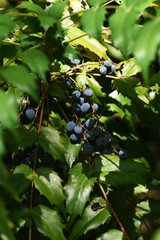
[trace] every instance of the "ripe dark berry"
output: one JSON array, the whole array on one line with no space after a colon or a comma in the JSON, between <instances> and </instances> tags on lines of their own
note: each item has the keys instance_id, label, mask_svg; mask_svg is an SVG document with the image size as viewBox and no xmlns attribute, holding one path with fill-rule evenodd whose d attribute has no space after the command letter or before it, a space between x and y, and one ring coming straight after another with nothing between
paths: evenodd
<instances>
[{"instance_id":1,"label":"ripe dark berry","mask_svg":"<svg viewBox=\"0 0 160 240\"><path fill-rule=\"evenodd\" d=\"M103 140L104 142L103 137L104 136L100 136L96 139L95 144L98 148L99 147L103 146Z\"/></svg>"},{"instance_id":2,"label":"ripe dark berry","mask_svg":"<svg viewBox=\"0 0 160 240\"><path fill-rule=\"evenodd\" d=\"M104 60L104 65L106 68L111 67L111 62L107 60L105 62Z\"/></svg>"},{"instance_id":3,"label":"ripe dark berry","mask_svg":"<svg viewBox=\"0 0 160 240\"><path fill-rule=\"evenodd\" d=\"M112 141L112 135L109 133L108 133L104 135L104 146L105 146L110 142Z\"/></svg>"},{"instance_id":4,"label":"ripe dark berry","mask_svg":"<svg viewBox=\"0 0 160 240\"><path fill-rule=\"evenodd\" d=\"M35 115L35 111L32 109L27 109L25 112L26 117L30 120L33 120Z\"/></svg>"},{"instance_id":5,"label":"ripe dark berry","mask_svg":"<svg viewBox=\"0 0 160 240\"><path fill-rule=\"evenodd\" d=\"M99 69L100 74L105 75L107 74L107 68L104 66Z\"/></svg>"},{"instance_id":6,"label":"ripe dark berry","mask_svg":"<svg viewBox=\"0 0 160 240\"><path fill-rule=\"evenodd\" d=\"M92 154L93 150L93 146L90 144L85 143L83 146L83 153L87 155L88 155Z\"/></svg>"},{"instance_id":7,"label":"ripe dark berry","mask_svg":"<svg viewBox=\"0 0 160 240\"><path fill-rule=\"evenodd\" d=\"M100 135L102 132L102 131L100 127L96 127L93 131L93 135L96 137Z\"/></svg>"},{"instance_id":8,"label":"ripe dark berry","mask_svg":"<svg viewBox=\"0 0 160 240\"><path fill-rule=\"evenodd\" d=\"M87 97L92 97L93 96L93 92L92 89L86 89L83 93L84 96Z\"/></svg>"},{"instance_id":9,"label":"ripe dark berry","mask_svg":"<svg viewBox=\"0 0 160 240\"><path fill-rule=\"evenodd\" d=\"M75 134L71 134L70 137L70 141L73 145L74 144L78 143L78 138Z\"/></svg>"},{"instance_id":10,"label":"ripe dark berry","mask_svg":"<svg viewBox=\"0 0 160 240\"><path fill-rule=\"evenodd\" d=\"M75 126L74 131L77 135L81 135L83 130L81 126Z\"/></svg>"},{"instance_id":11,"label":"ripe dark berry","mask_svg":"<svg viewBox=\"0 0 160 240\"><path fill-rule=\"evenodd\" d=\"M108 74L111 75L112 75L115 69L115 65L111 65L111 66L108 70Z\"/></svg>"},{"instance_id":12,"label":"ripe dark berry","mask_svg":"<svg viewBox=\"0 0 160 240\"><path fill-rule=\"evenodd\" d=\"M120 150L118 154L120 158L124 159L128 157L127 152L124 150Z\"/></svg>"},{"instance_id":13,"label":"ripe dark berry","mask_svg":"<svg viewBox=\"0 0 160 240\"><path fill-rule=\"evenodd\" d=\"M85 122L85 127L88 129L92 129L94 127L95 121L95 120L91 118L89 119Z\"/></svg>"},{"instance_id":14,"label":"ripe dark berry","mask_svg":"<svg viewBox=\"0 0 160 240\"><path fill-rule=\"evenodd\" d=\"M93 131L89 130L88 130L86 133L87 140L92 141L94 140L94 136Z\"/></svg>"},{"instance_id":15,"label":"ripe dark berry","mask_svg":"<svg viewBox=\"0 0 160 240\"><path fill-rule=\"evenodd\" d=\"M94 103L93 103L92 107L94 111L97 111L99 107L98 104Z\"/></svg>"},{"instance_id":16,"label":"ripe dark berry","mask_svg":"<svg viewBox=\"0 0 160 240\"><path fill-rule=\"evenodd\" d=\"M86 99L84 97L80 97L79 100L80 105L81 105L86 102Z\"/></svg>"},{"instance_id":17,"label":"ripe dark berry","mask_svg":"<svg viewBox=\"0 0 160 240\"><path fill-rule=\"evenodd\" d=\"M111 154L112 152L112 150L108 148L104 148L101 152L103 154Z\"/></svg>"},{"instance_id":18,"label":"ripe dark berry","mask_svg":"<svg viewBox=\"0 0 160 240\"><path fill-rule=\"evenodd\" d=\"M66 128L68 133L73 133L74 131L74 129L76 125L73 121L71 121L67 123Z\"/></svg>"},{"instance_id":19,"label":"ripe dark berry","mask_svg":"<svg viewBox=\"0 0 160 240\"><path fill-rule=\"evenodd\" d=\"M72 84L70 80L68 79L64 79L64 82L63 80L64 85L66 88L70 88Z\"/></svg>"},{"instance_id":20,"label":"ripe dark berry","mask_svg":"<svg viewBox=\"0 0 160 240\"><path fill-rule=\"evenodd\" d=\"M71 62L72 64L76 65L80 64L80 60L78 59L72 59Z\"/></svg>"},{"instance_id":21,"label":"ripe dark berry","mask_svg":"<svg viewBox=\"0 0 160 240\"><path fill-rule=\"evenodd\" d=\"M90 104L88 103L83 103L80 108L81 108L82 113L87 113L91 108Z\"/></svg>"},{"instance_id":22,"label":"ripe dark berry","mask_svg":"<svg viewBox=\"0 0 160 240\"><path fill-rule=\"evenodd\" d=\"M73 90L72 96L74 100L78 100L80 98L81 94L81 92L77 90L75 90L74 92Z\"/></svg>"},{"instance_id":23,"label":"ripe dark berry","mask_svg":"<svg viewBox=\"0 0 160 240\"><path fill-rule=\"evenodd\" d=\"M81 108L80 104L76 103L74 103L73 106L73 110L77 113L81 112Z\"/></svg>"}]
</instances>

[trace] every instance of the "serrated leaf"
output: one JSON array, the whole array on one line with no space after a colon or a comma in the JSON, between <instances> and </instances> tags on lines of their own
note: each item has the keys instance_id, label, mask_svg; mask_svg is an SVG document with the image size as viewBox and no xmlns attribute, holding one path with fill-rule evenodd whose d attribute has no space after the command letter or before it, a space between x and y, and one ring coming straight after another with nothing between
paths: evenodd
<instances>
[{"instance_id":1,"label":"serrated leaf","mask_svg":"<svg viewBox=\"0 0 160 240\"><path fill-rule=\"evenodd\" d=\"M6 210L3 202L2 201L1 199L0 202L0 213L1 211L0 218L0 234L1 238L2 236L4 237L0 239L10 240L14 240L17 238L15 238L11 229L9 225L9 221L8 214L7 210Z\"/></svg>"},{"instance_id":2,"label":"serrated leaf","mask_svg":"<svg viewBox=\"0 0 160 240\"><path fill-rule=\"evenodd\" d=\"M76 27L69 27L68 31L67 32L67 41L74 46L80 45L85 48L90 50L92 52L96 54L99 58L103 58L106 59L108 58L106 53L107 49L101 44L100 43L100 42L93 38L88 38L90 37L86 36L85 32L81 30Z\"/></svg>"},{"instance_id":3,"label":"serrated leaf","mask_svg":"<svg viewBox=\"0 0 160 240\"><path fill-rule=\"evenodd\" d=\"M158 31L159 27L159 22L160 18L156 18L155 20L150 21L146 23L139 33L139 34L136 39L136 43L134 48L134 52L135 56L136 57L138 62L142 68L143 70L144 80L147 82L145 83L149 83L148 69L149 65L154 58L156 54L156 51L160 43L160 32Z\"/></svg>"},{"instance_id":4,"label":"serrated leaf","mask_svg":"<svg viewBox=\"0 0 160 240\"><path fill-rule=\"evenodd\" d=\"M0 15L0 39L2 39L8 36L8 34L12 31L14 27L14 23L13 23L12 19L7 16L3 15Z\"/></svg>"},{"instance_id":5,"label":"serrated leaf","mask_svg":"<svg viewBox=\"0 0 160 240\"><path fill-rule=\"evenodd\" d=\"M80 164L77 164L70 170L69 179L67 183L64 187L64 191L66 196L66 211L70 214L70 218L68 223L68 227L72 225L78 214L79 215L81 216L86 203L89 199L90 194L92 190L92 187L94 183L94 179L88 179L84 173L83 175L82 168L82 164L78 163Z\"/></svg>"},{"instance_id":6,"label":"serrated leaf","mask_svg":"<svg viewBox=\"0 0 160 240\"><path fill-rule=\"evenodd\" d=\"M107 232L103 234L95 240L113 240L111 239L118 240L124 240L124 237L123 232L120 231L120 230L114 229L112 229Z\"/></svg>"},{"instance_id":7,"label":"serrated leaf","mask_svg":"<svg viewBox=\"0 0 160 240\"><path fill-rule=\"evenodd\" d=\"M105 200L101 198L96 198L98 199L94 199L94 200L90 205L86 207L82 216L81 219L76 222L72 230L71 234L68 238L68 240L77 240L81 235L86 234L89 230L93 229L97 229L99 226L103 224L109 219L110 215L109 211L106 208L106 204ZM95 202L100 204L99 205L101 206L100 209L95 209L97 210L92 209L92 206Z\"/></svg>"},{"instance_id":8,"label":"serrated leaf","mask_svg":"<svg viewBox=\"0 0 160 240\"><path fill-rule=\"evenodd\" d=\"M33 99L37 100L36 92L37 86L36 88L35 78L32 74L31 75L29 71L25 66L19 65L17 66L9 66L5 67L2 69L0 69L0 74L4 79L7 83L11 84L11 85L16 87L23 92L27 93L33 97Z\"/></svg>"},{"instance_id":9,"label":"serrated leaf","mask_svg":"<svg viewBox=\"0 0 160 240\"><path fill-rule=\"evenodd\" d=\"M33 171L29 166L25 164L20 164L22 165L18 165L15 169L13 173L10 177L10 181L11 181L14 187L18 193L19 194L21 194L25 192L26 190L31 184L33 177Z\"/></svg>"},{"instance_id":10,"label":"serrated leaf","mask_svg":"<svg viewBox=\"0 0 160 240\"><path fill-rule=\"evenodd\" d=\"M82 28L84 32L85 32L91 37L98 39L102 30L103 23L105 18L105 9L102 5L101 7L90 9L89 9L82 15L81 20Z\"/></svg>"},{"instance_id":11,"label":"serrated leaf","mask_svg":"<svg viewBox=\"0 0 160 240\"><path fill-rule=\"evenodd\" d=\"M70 142L67 150L67 153L65 155L66 161L71 169L72 165L75 161L79 154L80 148L81 150L81 145L79 144L72 144Z\"/></svg>"},{"instance_id":12,"label":"serrated leaf","mask_svg":"<svg viewBox=\"0 0 160 240\"><path fill-rule=\"evenodd\" d=\"M118 64L117 63L116 70L116 75L119 77L127 77L134 76L138 73L141 72L141 68L140 67L137 63L137 60L134 58L130 58L129 60L123 61Z\"/></svg>"},{"instance_id":13,"label":"serrated leaf","mask_svg":"<svg viewBox=\"0 0 160 240\"><path fill-rule=\"evenodd\" d=\"M62 161L64 161L64 158L67 151L64 145L63 139L60 135L59 131L55 129L48 127L42 127L41 130L39 140L39 142L43 150L51 155L54 159L58 159Z\"/></svg>"},{"instance_id":14,"label":"serrated leaf","mask_svg":"<svg viewBox=\"0 0 160 240\"><path fill-rule=\"evenodd\" d=\"M31 71L37 74L45 81L46 81L46 74L49 69L49 65L50 65L49 61L46 55L41 51L37 49L30 49L20 54L20 56L25 64L31 69Z\"/></svg>"},{"instance_id":15,"label":"serrated leaf","mask_svg":"<svg viewBox=\"0 0 160 240\"><path fill-rule=\"evenodd\" d=\"M56 22L55 19L47 16L41 16L39 17L40 25L46 32L50 27L53 27Z\"/></svg>"},{"instance_id":16,"label":"serrated leaf","mask_svg":"<svg viewBox=\"0 0 160 240\"><path fill-rule=\"evenodd\" d=\"M44 15L44 11L39 5L35 4L32 2L22 1L24 2L22 2L16 7L22 9L26 9L27 11L35 13L39 15Z\"/></svg>"},{"instance_id":17,"label":"serrated leaf","mask_svg":"<svg viewBox=\"0 0 160 240\"><path fill-rule=\"evenodd\" d=\"M67 3L67 1L64 1L60 2L56 2L52 4L48 7L45 9L46 16L47 14L48 16L53 18L56 19L56 20L61 18L63 14L64 9Z\"/></svg>"},{"instance_id":18,"label":"serrated leaf","mask_svg":"<svg viewBox=\"0 0 160 240\"><path fill-rule=\"evenodd\" d=\"M46 197L49 201L51 205L56 204L54 205L58 206L61 211L64 212L64 201L65 197L63 193L63 188L61 183L62 181L56 172L48 168L40 167L42 168L37 169L36 174L34 177L34 180L35 186L39 191L40 193Z\"/></svg>"},{"instance_id":19,"label":"serrated leaf","mask_svg":"<svg viewBox=\"0 0 160 240\"><path fill-rule=\"evenodd\" d=\"M37 227L38 231L51 240L55 240L55 239L59 240L63 240L67 239L65 238L62 230L63 228L60 218L56 211L49 208L45 206L41 205L34 207L32 211L32 217Z\"/></svg>"},{"instance_id":20,"label":"serrated leaf","mask_svg":"<svg viewBox=\"0 0 160 240\"><path fill-rule=\"evenodd\" d=\"M16 126L17 122L18 105L14 96L13 93L8 90L7 92L3 92L0 88L0 113L1 111L0 118L0 123L4 126L2 127L10 128L11 130Z\"/></svg>"}]
</instances>

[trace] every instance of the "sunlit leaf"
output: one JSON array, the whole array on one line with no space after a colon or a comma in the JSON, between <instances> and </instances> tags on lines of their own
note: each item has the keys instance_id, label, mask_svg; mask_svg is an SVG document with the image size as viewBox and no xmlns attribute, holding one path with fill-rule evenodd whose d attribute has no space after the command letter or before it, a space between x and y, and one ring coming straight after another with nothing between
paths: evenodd
<instances>
[{"instance_id":1,"label":"sunlit leaf","mask_svg":"<svg viewBox=\"0 0 160 240\"><path fill-rule=\"evenodd\" d=\"M24 2L22 2L16 7L22 9L26 9L27 11L35 13L39 15L44 15L44 11L39 5L35 4L32 2L22 1Z\"/></svg>"},{"instance_id":2,"label":"sunlit leaf","mask_svg":"<svg viewBox=\"0 0 160 240\"><path fill-rule=\"evenodd\" d=\"M134 76L138 73L141 72L141 69L137 63L138 62L134 59L136 58L130 58L129 60L123 61L118 64L117 63L116 70L116 75L119 77L127 77Z\"/></svg>"},{"instance_id":3,"label":"sunlit leaf","mask_svg":"<svg viewBox=\"0 0 160 240\"><path fill-rule=\"evenodd\" d=\"M45 31L46 31L51 27L53 27L56 22L55 19L47 16L40 16L39 19L41 28L42 26Z\"/></svg>"},{"instance_id":4,"label":"sunlit leaf","mask_svg":"<svg viewBox=\"0 0 160 240\"><path fill-rule=\"evenodd\" d=\"M61 18L65 7L67 3L67 1L66 0L59 2L60 1L53 3L55 4L52 4L45 9L46 16L47 15L55 19L59 19Z\"/></svg>"},{"instance_id":5,"label":"sunlit leaf","mask_svg":"<svg viewBox=\"0 0 160 240\"><path fill-rule=\"evenodd\" d=\"M8 36L8 34L12 31L14 27L14 23L13 23L12 19L7 16L3 15L0 15L0 39L1 39Z\"/></svg>"},{"instance_id":6,"label":"sunlit leaf","mask_svg":"<svg viewBox=\"0 0 160 240\"><path fill-rule=\"evenodd\" d=\"M124 239L123 232L120 231L120 230L114 229L112 229L107 232L103 234L95 240L112 240L110 239L119 240L123 240Z\"/></svg>"},{"instance_id":7,"label":"sunlit leaf","mask_svg":"<svg viewBox=\"0 0 160 240\"><path fill-rule=\"evenodd\" d=\"M66 239L63 234L63 226L61 222L60 218L56 211L49 208L45 206L41 205L34 207L32 211L32 217L37 227L38 231L51 240L56 240L54 239L60 240L64 240Z\"/></svg>"}]
</instances>

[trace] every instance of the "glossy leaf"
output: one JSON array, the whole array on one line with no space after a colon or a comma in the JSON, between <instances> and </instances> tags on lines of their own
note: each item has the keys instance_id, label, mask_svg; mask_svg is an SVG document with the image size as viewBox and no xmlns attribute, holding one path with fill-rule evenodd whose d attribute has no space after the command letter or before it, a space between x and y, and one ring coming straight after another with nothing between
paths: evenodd
<instances>
[{"instance_id":1,"label":"glossy leaf","mask_svg":"<svg viewBox=\"0 0 160 240\"><path fill-rule=\"evenodd\" d=\"M92 6L97 6L108 2L108 0L88 0L87 2Z\"/></svg>"},{"instance_id":2,"label":"glossy leaf","mask_svg":"<svg viewBox=\"0 0 160 240\"><path fill-rule=\"evenodd\" d=\"M119 231L121 230L112 229L107 232L103 234L95 240L112 240L110 239L119 240L124 240L123 232Z\"/></svg>"},{"instance_id":3,"label":"glossy leaf","mask_svg":"<svg viewBox=\"0 0 160 240\"><path fill-rule=\"evenodd\" d=\"M34 177L34 180L35 186L43 196L45 196L49 201L52 206L54 204L59 207L60 211L61 209L63 213L64 211L64 201L65 197L63 193L62 181L58 175L57 174L57 173L52 170L48 168L40 167L42 168L37 169L36 174Z\"/></svg>"},{"instance_id":4,"label":"glossy leaf","mask_svg":"<svg viewBox=\"0 0 160 240\"><path fill-rule=\"evenodd\" d=\"M8 36L8 34L12 31L14 27L14 23L13 23L12 19L7 16L3 15L0 15L0 40Z\"/></svg>"},{"instance_id":5,"label":"glossy leaf","mask_svg":"<svg viewBox=\"0 0 160 240\"><path fill-rule=\"evenodd\" d=\"M0 218L0 235L1 239L8 240L14 240L17 238L15 238L11 229L9 225L8 211L6 210L3 202L2 201L1 199L0 202L0 213L1 211Z\"/></svg>"},{"instance_id":6,"label":"glossy leaf","mask_svg":"<svg viewBox=\"0 0 160 240\"><path fill-rule=\"evenodd\" d=\"M74 144L74 145L70 143L68 147L67 152L65 155L66 161L71 169L72 165L75 161L79 154L81 147L81 145L79 144Z\"/></svg>"},{"instance_id":7,"label":"glossy leaf","mask_svg":"<svg viewBox=\"0 0 160 240\"><path fill-rule=\"evenodd\" d=\"M137 63L137 62L135 58L130 58L129 60L123 61L118 64L117 63L116 70L116 75L119 77L127 77L134 76L138 73L141 72L141 69Z\"/></svg>"},{"instance_id":8,"label":"glossy leaf","mask_svg":"<svg viewBox=\"0 0 160 240\"><path fill-rule=\"evenodd\" d=\"M64 145L63 139L61 137L58 131L52 128L48 127L42 127L41 129L39 141L41 146L45 152L49 153L54 159L58 159L62 161L64 161L64 158L67 151Z\"/></svg>"},{"instance_id":9,"label":"glossy leaf","mask_svg":"<svg viewBox=\"0 0 160 240\"><path fill-rule=\"evenodd\" d=\"M102 30L102 26L104 21L105 15L105 8L103 7L98 7L100 8L95 8L87 10L82 16L81 19L82 29L91 37L96 38L98 39Z\"/></svg>"},{"instance_id":10,"label":"glossy leaf","mask_svg":"<svg viewBox=\"0 0 160 240\"><path fill-rule=\"evenodd\" d=\"M110 214L108 210L106 208L106 204L105 200L101 198L97 198L86 207L81 218L81 219L76 222L70 235L68 238L68 240L75 240L79 239L80 236L87 233L88 231L92 229L96 229L101 225L105 223L110 218ZM98 203L100 207L99 209L95 209L91 207L96 203Z\"/></svg>"},{"instance_id":11,"label":"glossy leaf","mask_svg":"<svg viewBox=\"0 0 160 240\"><path fill-rule=\"evenodd\" d=\"M32 2L22 1L24 2L22 2L16 7L22 9L26 9L27 11L35 13L39 15L44 15L44 10L38 5Z\"/></svg>"},{"instance_id":12,"label":"glossy leaf","mask_svg":"<svg viewBox=\"0 0 160 240\"><path fill-rule=\"evenodd\" d=\"M49 69L49 65L50 65L49 61L45 54L41 51L36 49L30 49L20 54L20 55L24 63L29 67L31 71L37 74L45 81L46 81L46 74Z\"/></svg>"},{"instance_id":13,"label":"glossy leaf","mask_svg":"<svg viewBox=\"0 0 160 240\"><path fill-rule=\"evenodd\" d=\"M46 32L50 27L53 27L56 22L54 18L46 16L41 16L39 17L40 25Z\"/></svg>"},{"instance_id":14,"label":"glossy leaf","mask_svg":"<svg viewBox=\"0 0 160 240\"><path fill-rule=\"evenodd\" d=\"M70 171L69 175L69 179L67 183L64 187L64 191L66 196L66 210L70 215L69 221L68 223L68 227L72 225L78 215L80 215L81 216L84 209L86 203L89 199L90 194L94 183L94 179L88 179L85 174L83 174L82 168L82 164L78 163L80 164L76 164Z\"/></svg>"},{"instance_id":15,"label":"glossy leaf","mask_svg":"<svg viewBox=\"0 0 160 240\"><path fill-rule=\"evenodd\" d=\"M67 3L67 1L65 0L66 1L58 2L60 1L53 3L55 4L52 4L45 9L45 11L46 15L55 19L56 19L56 20L61 18L63 14L64 9Z\"/></svg>"},{"instance_id":16,"label":"glossy leaf","mask_svg":"<svg viewBox=\"0 0 160 240\"><path fill-rule=\"evenodd\" d=\"M45 206L41 205L34 207L32 211L32 217L37 227L38 231L51 240L56 240L54 239L61 240L65 240L66 238L64 237L63 230L63 226L61 222L60 218L56 211L49 208Z\"/></svg>"},{"instance_id":17,"label":"glossy leaf","mask_svg":"<svg viewBox=\"0 0 160 240\"><path fill-rule=\"evenodd\" d=\"M22 65L17 65L19 66L9 66L5 67L2 69L0 69L0 74L4 79L7 83L20 89L22 92L27 93L33 97L35 99L37 99L36 92L36 87L35 78L29 71L26 67Z\"/></svg>"},{"instance_id":18,"label":"glossy leaf","mask_svg":"<svg viewBox=\"0 0 160 240\"><path fill-rule=\"evenodd\" d=\"M85 48L90 50L91 52L95 53L98 57L102 58L107 59L106 51L108 50L100 43L100 42L93 38L89 38L85 33L85 32L81 30L76 27L69 27L68 31L67 32L67 37L69 42L74 46L80 45Z\"/></svg>"}]
</instances>

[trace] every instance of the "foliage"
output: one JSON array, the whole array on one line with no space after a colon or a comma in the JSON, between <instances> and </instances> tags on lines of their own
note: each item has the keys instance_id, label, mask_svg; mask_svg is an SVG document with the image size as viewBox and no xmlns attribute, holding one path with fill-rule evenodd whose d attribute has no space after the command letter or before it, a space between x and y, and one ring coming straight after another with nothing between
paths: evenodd
<instances>
[{"instance_id":1,"label":"foliage","mask_svg":"<svg viewBox=\"0 0 160 240\"><path fill-rule=\"evenodd\" d=\"M159 30L160 14L160 2L152 0L107 0L36 0L22 1L2 0L0 4L0 136L0 187L1 191L0 204L0 238L4 240L25 239L47 239L70 240L93 239L97 240L148 239L156 240L160 238L159 221L159 203L160 170L159 166L160 116L159 108L160 48L160 34ZM79 135L73 130L66 131L66 124L71 121L81 126L82 131ZM89 106L88 110L78 105L80 100L78 95L73 95L73 91L82 96ZM102 132L94 133L94 140L87 135L90 130ZM68 139L72 133L77 137L76 141ZM85 123L88 119L94 123L92 127ZM87 88L86 97L82 95ZM87 149L83 150L86 143Z\"/></svg>"}]
</instances>

